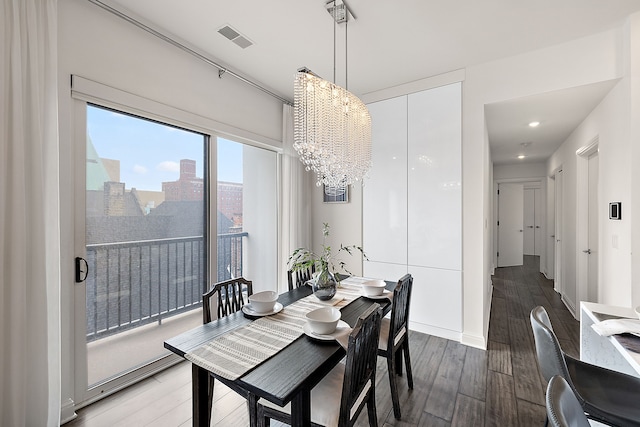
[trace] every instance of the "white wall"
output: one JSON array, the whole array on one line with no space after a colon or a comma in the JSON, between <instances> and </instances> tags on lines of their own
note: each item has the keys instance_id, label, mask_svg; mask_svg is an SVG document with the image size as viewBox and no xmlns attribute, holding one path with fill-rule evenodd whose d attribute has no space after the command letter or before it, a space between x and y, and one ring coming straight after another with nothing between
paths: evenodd
<instances>
[{"instance_id":1,"label":"white wall","mask_svg":"<svg viewBox=\"0 0 640 427\"><path fill-rule=\"evenodd\" d=\"M636 167L640 164L640 111L640 13L636 13L630 17L625 27L628 43L624 48L629 54L629 61L626 63L630 98L630 123L629 138L631 142L630 159L632 163L630 188L631 192L632 204L640 205L640 168ZM632 307L640 306L640 209L634 209L627 217L631 220L632 226L631 232L632 242L631 246L632 254Z\"/></svg>"},{"instance_id":2,"label":"white wall","mask_svg":"<svg viewBox=\"0 0 640 427\"><path fill-rule=\"evenodd\" d=\"M315 174L312 178L313 185L312 198L312 245L314 252L320 253L323 241L323 223L330 223L330 235L326 243L336 250L342 244L346 246L353 245L362 245L362 188L361 184L350 185L349 203L323 203L323 192L322 187L315 187ZM351 256L344 254L340 257L346 264L347 270L358 276L362 276L362 255L357 251Z\"/></svg>"},{"instance_id":3,"label":"white wall","mask_svg":"<svg viewBox=\"0 0 640 427\"><path fill-rule=\"evenodd\" d=\"M65 406L74 398L74 325L73 294L76 286L73 281L73 259L76 255L74 245L76 217L74 218L74 188L76 176L74 156L74 118L70 93L70 75L78 75L150 99L176 107L219 122L229 136L241 141L251 139L263 144L279 147L281 139L282 103L230 77L219 79L216 69L84 0L66 0L58 4L59 52L59 93L61 185L62 287L61 301L62 343L62 401Z\"/></svg>"},{"instance_id":4,"label":"white wall","mask_svg":"<svg viewBox=\"0 0 640 427\"><path fill-rule=\"evenodd\" d=\"M527 179L538 180L541 178L546 176L546 162L538 162L536 163L527 163L503 165L494 165L493 170L493 175L494 181L497 181L511 179L517 179L523 181Z\"/></svg>"},{"instance_id":5,"label":"white wall","mask_svg":"<svg viewBox=\"0 0 640 427\"><path fill-rule=\"evenodd\" d=\"M484 281L481 288L483 305L480 309L476 308L473 312L477 315L482 317L482 335L478 336L477 331L467 332L463 332L463 343L483 348L486 348L488 343L488 332L493 288L490 275L495 271L493 265L487 265L490 259L486 259L484 267L486 273L482 278ZM484 221L483 236L484 241L483 254L492 254L497 252L496 248L497 244L493 241L492 237L493 225L489 223L493 212L493 204L495 195L493 191L485 191L483 217ZM485 189L489 189L494 181L494 171L491 165L491 152L489 144L485 142L483 164L487 166L488 171L485 175L483 184ZM485 121L484 132L484 141L488 141L488 130ZM470 310L463 306L463 312L464 316L469 316ZM466 328L467 324L465 319L464 327ZM464 294L464 283L463 281L463 296Z\"/></svg>"},{"instance_id":6,"label":"white wall","mask_svg":"<svg viewBox=\"0 0 640 427\"><path fill-rule=\"evenodd\" d=\"M582 284L580 278L579 269L585 263L583 249L579 244L586 212L577 203L580 190L578 177L580 172L576 150L587 145L597 136L598 140L600 170L598 196L600 208L599 217L599 302L612 305L631 306L631 220L632 214L631 191L631 158L629 154L631 150L630 129L630 99L628 87L628 78L623 78L611 91L600 104L570 136L549 160L548 168L549 174L562 164L564 179L565 218L563 263L565 267L565 284L571 291L568 296L570 304L577 308L579 298L578 289ZM608 220L608 203L613 201L622 201L622 221ZM617 248L612 247L614 236L617 240Z\"/></svg>"}]
</instances>

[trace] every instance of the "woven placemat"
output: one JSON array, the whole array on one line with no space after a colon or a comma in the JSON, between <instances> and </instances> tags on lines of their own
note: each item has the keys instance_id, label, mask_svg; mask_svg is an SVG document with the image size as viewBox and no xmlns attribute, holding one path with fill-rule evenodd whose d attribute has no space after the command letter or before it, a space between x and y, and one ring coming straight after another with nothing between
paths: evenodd
<instances>
[{"instance_id":1,"label":"woven placemat","mask_svg":"<svg viewBox=\"0 0 640 427\"><path fill-rule=\"evenodd\" d=\"M306 322L305 316L309 311L327 305L311 295L284 308L280 313L260 318L202 345L185 355L186 359L226 379L235 380L254 368L290 344L303 334L303 327ZM340 298L335 306L340 309L359 297L357 290L349 286L342 286L340 290Z\"/></svg>"}]
</instances>

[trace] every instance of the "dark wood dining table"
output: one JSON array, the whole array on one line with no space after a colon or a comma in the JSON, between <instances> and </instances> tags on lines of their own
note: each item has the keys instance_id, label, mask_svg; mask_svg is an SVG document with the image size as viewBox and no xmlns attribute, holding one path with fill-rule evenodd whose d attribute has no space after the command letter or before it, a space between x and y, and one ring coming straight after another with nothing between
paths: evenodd
<instances>
[{"instance_id":1,"label":"dark wood dining table","mask_svg":"<svg viewBox=\"0 0 640 427\"><path fill-rule=\"evenodd\" d=\"M215 375L216 379L233 389L242 391L247 396L250 422L251 427L257 426L257 399L264 398L282 407L291 402L292 426L310 426L310 391L347 353L336 341L320 342L309 338L304 334L289 345L236 380L229 380ZM197 327L164 342L164 347L181 357L200 346L224 334L253 321L240 311L231 315ZM192 363L192 390L193 426L208 426L208 386L209 370ZM379 303L385 315L392 308L390 299L375 300L360 297L341 309L342 319L352 327L363 312L374 303ZM312 290L308 285L280 294L278 300L284 307L311 294ZM396 283L387 281L386 289L393 290Z\"/></svg>"}]
</instances>

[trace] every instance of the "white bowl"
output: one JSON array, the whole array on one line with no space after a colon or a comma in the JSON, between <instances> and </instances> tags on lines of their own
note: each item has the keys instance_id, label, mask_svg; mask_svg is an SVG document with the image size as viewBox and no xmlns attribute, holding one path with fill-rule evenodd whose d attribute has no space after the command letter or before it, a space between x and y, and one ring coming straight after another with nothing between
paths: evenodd
<instances>
[{"instance_id":1,"label":"white bowl","mask_svg":"<svg viewBox=\"0 0 640 427\"><path fill-rule=\"evenodd\" d=\"M635 312L639 319L640 319L640 306L639 306L635 308Z\"/></svg>"},{"instance_id":2,"label":"white bowl","mask_svg":"<svg viewBox=\"0 0 640 427\"><path fill-rule=\"evenodd\" d=\"M313 310L306 314L306 318L312 332L322 335L332 334L335 331L337 324L341 317L341 311L333 307L324 307Z\"/></svg>"},{"instance_id":3,"label":"white bowl","mask_svg":"<svg viewBox=\"0 0 640 427\"><path fill-rule=\"evenodd\" d=\"M366 296L377 296L382 295L386 285L386 282L383 280L369 280L362 284L363 291Z\"/></svg>"},{"instance_id":4,"label":"white bowl","mask_svg":"<svg viewBox=\"0 0 640 427\"><path fill-rule=\"evenodd\" d=\"M264 313L268 312L273 311L276 302L278 297L277 293L273 291L261 291L249 296L249 301L254 311L258 313Z\"/></svg>"}]
</instances>

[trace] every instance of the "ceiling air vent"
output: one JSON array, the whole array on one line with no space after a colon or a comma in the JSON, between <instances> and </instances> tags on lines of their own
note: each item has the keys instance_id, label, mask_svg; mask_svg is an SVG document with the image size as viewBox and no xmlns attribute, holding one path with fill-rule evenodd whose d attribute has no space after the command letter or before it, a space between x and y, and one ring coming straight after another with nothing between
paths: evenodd
<instances>
[{"instance_id":1,"label":"ceiling air vent","mask_svg":"<svg viewBox=\"0 0 640 427\"><path fill-rule=\"evenodd\" d=\"M241 34L230 26L226 25L218 30L219 33L239 46L244 49L254 44L248 38Z\"/></svg>"}]
</instances>

